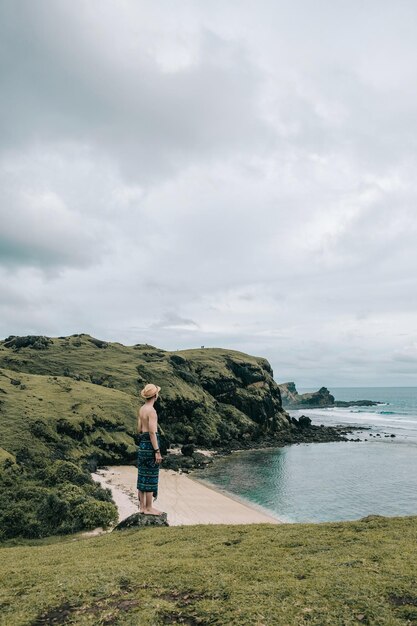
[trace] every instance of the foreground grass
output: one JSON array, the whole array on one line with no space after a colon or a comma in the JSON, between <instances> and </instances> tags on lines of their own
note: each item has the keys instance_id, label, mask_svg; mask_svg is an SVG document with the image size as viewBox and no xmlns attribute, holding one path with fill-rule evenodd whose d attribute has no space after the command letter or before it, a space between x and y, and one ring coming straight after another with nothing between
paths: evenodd
<instances>
[{"instance_id":1,"label":"foreground grass","mask_svg":"<svg viewBox=\"0 0 417 626\"><path fill-rule=\"evenodd\" d=\"M2 624L40 626L52 624L136 625L153 626L166 624L246 626L315 624L337 626L354 624L391 625L417 624L417 516L390 518L371 518L361 521L313 524L253 525L224 526L217 525L152 528L124 531L87 539L79 537L38 542L14 547L3 547L0 551L0 575L3 581L0 602Z\"/></svg>"}]
</instances>

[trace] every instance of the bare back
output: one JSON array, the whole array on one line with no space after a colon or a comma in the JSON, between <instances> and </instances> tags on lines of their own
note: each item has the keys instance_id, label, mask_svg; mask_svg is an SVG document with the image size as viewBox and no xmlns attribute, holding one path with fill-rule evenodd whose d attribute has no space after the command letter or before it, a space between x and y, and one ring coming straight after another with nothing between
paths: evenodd
<instances>
[{"instance_id":1,"label":"bare back","mask_svg":"<svg viewBox=\"0 0 417 626\"><path fill-rule=\"evenodd\" d=\"M139 409L138 416L138 433L151 431L153 432L157 432L157 415L155 410L152 406L148 406L145 404Z\"/></svg>"}]
</instances>

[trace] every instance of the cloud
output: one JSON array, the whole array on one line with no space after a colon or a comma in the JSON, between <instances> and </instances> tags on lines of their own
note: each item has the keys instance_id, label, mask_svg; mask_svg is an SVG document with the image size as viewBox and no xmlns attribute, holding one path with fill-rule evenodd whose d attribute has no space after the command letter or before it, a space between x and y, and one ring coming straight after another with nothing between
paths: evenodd
<instances>
[{"instance_id":1,"label":"cloud","mask_svg":"<svg viewBox=\"0 0 417 626\"><path fill-rule=\"evenodd\" d=\"M416 335L416 159L413 130L416 124L417 96L412 78L416 73L415 2L406 1L399 6L384 1L340 5L323 0L310 5L296 0L226 3L217 1L180 4L133 1L14 2L5 0L0 7L0 76L2 93L0 133L0 333L65 335L85 331L102 338L134 344L144 342L167 349L200 346L228 347L269 358L278 380L293 379L301 386L329 384L413 384L412 362Z\"/></svg>"},{"instance_id":2,"label":"cloud","mask_svg":"<svg viewBox=\"0 0 417 626\"><path fill-rule=\"evenodd\" d=\"M113 174L108 172L105 164L93 164L88 154L69 145L62 145L59 150L32 148L25 151L5 154L0 158L0 179L1 199L0 262L11 268L19 266L40 267L49 272L58 271L63 267L71 266L81 268L93 265L110 249L110 234L115 232L114 218L115 208L120 214L129 205L131 196L123 196L123 185L114 190Z\"/></svg>"},{"instance_id":3,"label":"cloud","mask_svg":"<svg viewBox=\"0 0 417 626\"><path fill-rule=\"evenodd\" d=\"M399 362L404 364L409 363L415 367L417 360L417 341L405 346L400 350L397 350L393 352L392 358L394 362Z\"/></svg>"},{"instance_id":4,"label":"cloud","mask_svg":"<svg viewBox=\"0 0 417 626\"><path fill-rule=\"evenodd\" d=\"M149 328L157 330L160 329L179 329L198 328L198 324L192 320L183 318L178 315L174 312L166 312L159 321L151 324Z\"/></svg>"},{"instance_id":5,"label":"cloud","mask_svg":"<svg viewBox=\"0 0 417 626\"><path fill-rule=\"evenodd\" d=\"M168 71L158 61L158 56L142 39L140 25L144 4L134 11L134 23L130 25L126 13L114 54L108 53L112 32L106 19L117 18L119 11L115 3L107 5L111 10L91 13L91 6L102 7L100 3L70 5L42 0L35 6L32 2L4 3L1 24L6 69L3 80L3 148L24 147L33 143L79 142L114 160L121 169L126 180L150 185L192 163L245 149L262 150L271 140L271 129L259 113L257 98L263 78L249 60L244 47L207 29L199 30L197 50L187 65ZM94 29L87 28L93 18Z\"/></svg>"},{"instance_id":6,"label":"cloud","mask_svg":"<svg viewBox=\"0 0 417 626\"><path fill-rule=\"evenodd\" d=\"M21 264L25 265L38 264L57 267L62 264L71 263L81 266L92 261L90 244L88 236L84 234L74 215L59 196L49 191L43 193L29 192L21 192L15 203L11 202L7 205L8 212L4 215L5 221L0 238L0 259L11 264Z\"/></svg>"}]
</instances>

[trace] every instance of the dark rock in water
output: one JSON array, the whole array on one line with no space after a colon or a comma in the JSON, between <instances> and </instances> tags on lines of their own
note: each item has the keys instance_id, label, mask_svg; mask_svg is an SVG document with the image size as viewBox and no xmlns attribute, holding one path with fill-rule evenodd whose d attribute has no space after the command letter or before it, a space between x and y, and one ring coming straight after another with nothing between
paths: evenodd
<instances>
[{"instance_id":1,"label":"dark rock in water","mask_svg":"<svg viewBox=\"0 0 417 626\"><path fill-rule=\"evenodd\" d=\"M297 420L295 417L291 417L291 423L298 428L302 429L306 428L310 428L312 423L311 419L307 416L303 415Z\"/></svg>"},{"instance_id":2,"label":"dark rock in water","mask_svg":"<svg viewBox=\"0 0 417 626\"><path fill-rule=\"evenodd\" d=\"M193 455L194 466L197 467L203 467L212 463L212 458L202 453L196 452Z\"/></svg>"},{"instance_id":3,"label":"dark rock in water","mask_svg":"<svg viewBox=\"0 0 417 626\"><path fill-rule=\"evenodd\" d=\"M186 444L181 447L181 453L185 456L192 456L194 452L195 448L196 447L192 444Z\"/></svg>"},{"instance_id":4,"label":"dark rock in water","mask_svg":"<svg viewBox=\"0 0 417 626\"><path fill-rule=\"evenodd\" d=\"M334 402L334 406L339 407L362 406L375 406L382 403L376 401L366 400L357 400L353 401L336 401Z\"/></svg>"},{"instance_id":5,"label":"dark rock in water","mask_svg":"<svg viewBox=\"0 0 417 626\"><path fill-rule=\"evenodd\" d=\"M137 512L131 515L127 518L121 521L113 530L122 530L132 528L148 526L169 526L167 519L167 513L163 513L160 515L150 515Z\"/></svg>"},{"instance_id":6,"label":"dark rock in water","mask_svg":"<svg viewBox=\"0 0 417 626\"><path fill-rule=\"evenodd\" d=\"M312 422L310 418L308 416L302 415L299 419L298 421L300 428L308 428L310 427Z\"/></svg>"}]
</instances>

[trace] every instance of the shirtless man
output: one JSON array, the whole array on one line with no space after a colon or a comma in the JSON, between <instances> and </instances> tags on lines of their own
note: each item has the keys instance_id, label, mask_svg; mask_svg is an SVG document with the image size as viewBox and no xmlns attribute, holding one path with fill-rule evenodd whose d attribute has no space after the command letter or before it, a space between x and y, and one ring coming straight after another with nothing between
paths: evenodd
<instances>
[{"instance_id":1,"label":"shirtless man","mask_svg":"<svg viewBox=\"0 0 417 626\"><path fill-rule=\"evenodd\" d=\"M149 438L152 448L149 445L149 450L153 450L155 456L154 459L155 463L159 465L162 460L157 437L158 417L153 405L159 396L160 387L149 383L141 392L142 397L145 398L145 404L138 410L138 433L148 433ZM158 515L163 512L157 509L152 506L153 495L153 491L142 491L138 489L138 494L140 505L140 513ZM140 475L140 468L138 468L139 473Z\"/></svg>"}]
</instances>

